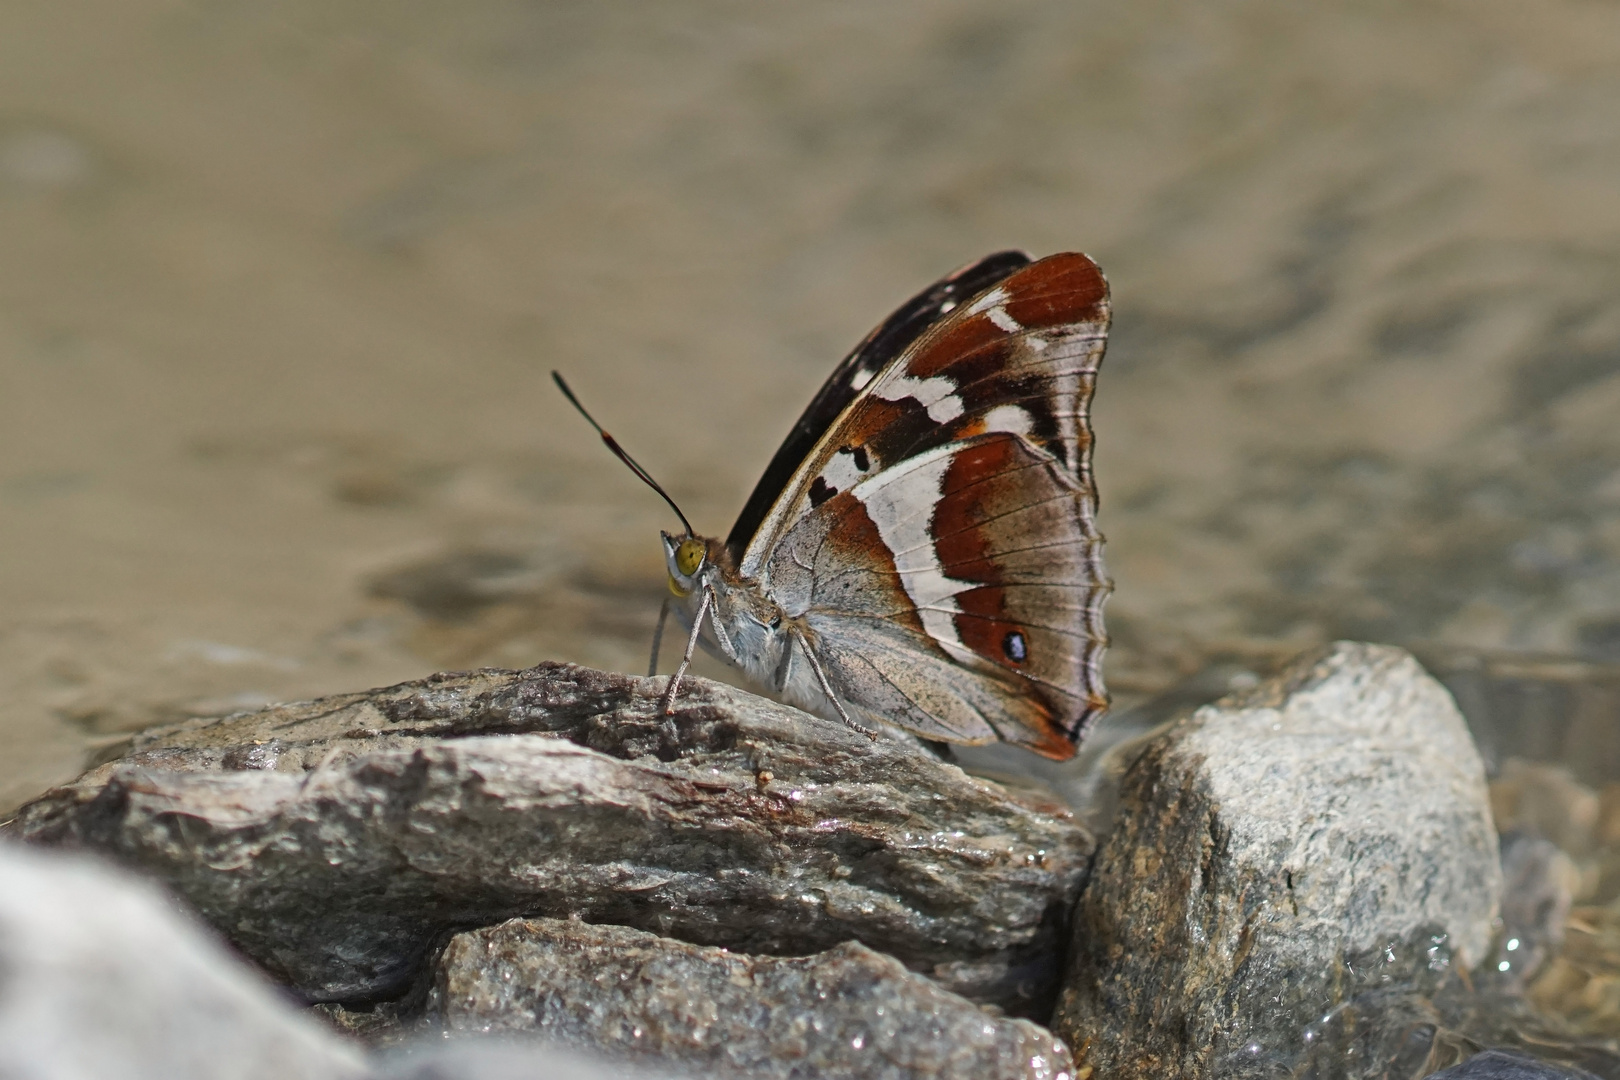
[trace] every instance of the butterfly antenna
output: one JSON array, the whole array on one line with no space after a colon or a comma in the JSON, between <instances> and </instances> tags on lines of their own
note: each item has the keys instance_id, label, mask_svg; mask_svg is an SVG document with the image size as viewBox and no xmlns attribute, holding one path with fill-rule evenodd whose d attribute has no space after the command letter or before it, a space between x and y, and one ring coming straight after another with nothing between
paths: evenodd
<instances>
[{"instance_id":1,"label":"butterfly antenna","mask_svg":"<svg viewBox=\"0 0 1620 1080\"><path fill-rule=\"evenodd\" d=\"M684 514L668 493L618 443L591 415L579 401L558 371L550 372L558 388L576 409L595 429L611 452L623 462L645 483L661 496L681 520L688 536L695 536L695 532Z\"/></svg>"}]
</instances>

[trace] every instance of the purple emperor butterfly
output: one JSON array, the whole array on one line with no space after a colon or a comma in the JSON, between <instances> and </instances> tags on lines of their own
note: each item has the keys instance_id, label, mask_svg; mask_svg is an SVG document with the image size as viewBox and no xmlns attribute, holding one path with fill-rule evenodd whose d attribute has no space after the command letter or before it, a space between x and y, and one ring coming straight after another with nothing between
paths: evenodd
<instances>
[{"instance_id":1,"label":"purple emperor butterfly","mask_svg":"<svg viewBox=\"0 0 1620 1080\"><path fill-rule=\"evenodd\" d=\"M1019 252L1001 252L959 269L904 304L846 357L816 395L770 463L725 541L697 536L682 514L683 534L663 534L673 608L689 633L684 657L663 696L670 710L697 643L795 705L865 732L888 723L928 739L971 745L1003 740L1064 760L1108 703L1100 666L1106 643L1101 610L1111 585L1103 569L1088 410L1111 319L1107 282L1084 254L1060 254L1033 262ZM663 490L602 431L610 447L668 500Z\"/></svg>"}]
</instances>

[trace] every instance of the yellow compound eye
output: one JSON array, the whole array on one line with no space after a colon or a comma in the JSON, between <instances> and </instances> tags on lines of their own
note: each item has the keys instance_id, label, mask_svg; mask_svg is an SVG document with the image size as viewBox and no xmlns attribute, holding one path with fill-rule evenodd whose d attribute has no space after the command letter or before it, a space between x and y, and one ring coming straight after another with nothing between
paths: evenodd
<instances>
[{"instance_id":1,"label":"yellow compound eye","mask_svg":"<svg viewBox=\"0 0 1620 1080\"><path fill-rule=\"evenodd\" d=\"M706 552L704 543L695 538L688 538L681 543L677 549L675 557L676 567L683 576L690 577L695 574L703 562Z\"/></svg>"}]
</instances>

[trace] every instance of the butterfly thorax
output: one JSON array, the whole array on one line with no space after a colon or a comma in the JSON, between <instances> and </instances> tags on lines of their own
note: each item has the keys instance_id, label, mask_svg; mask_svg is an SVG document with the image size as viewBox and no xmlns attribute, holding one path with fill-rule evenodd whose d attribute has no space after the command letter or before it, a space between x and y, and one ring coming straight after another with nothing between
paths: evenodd
<instances>
[{"instance_id":1,"label":"butterfly thorax","mask_svg":"<svg viewBox=\"0 0 1620 1080\"><path fill-rule=\"evenodd\" d=\"M793 693L794 667L789 661L795 637L810 634L802 619L791 618L758 581L741 575L724 545L717 538L675 537L665 533L663 537L669 572L669 584L678 618L689 631L706 603L708 632L699 639L707 651L742 669L753 680L799 701L810 702L820 694L808 685L803 693Z\"/></svg>"}]
</instances>

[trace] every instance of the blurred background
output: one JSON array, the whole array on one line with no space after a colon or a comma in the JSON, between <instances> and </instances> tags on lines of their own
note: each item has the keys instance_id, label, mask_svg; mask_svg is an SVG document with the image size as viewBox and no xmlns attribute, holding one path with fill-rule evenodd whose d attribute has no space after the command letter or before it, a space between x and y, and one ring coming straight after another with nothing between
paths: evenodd
<instances>
[{"instance_id":1,"label":"blurred background","mask_svg":"<svg viewBox=\"0 0 1620 1080\"><path fill-rule=\"evenodd\" d=\"M560 367L609 428L668 486L701 531L722 535L786 429L840 356L895 305L952 267L999 247L1090 252L1110 274L1117 320L1094 408L1103 521L1115 574L1109 678L1122 702L1170 685L1213 651L1276 650L1338 636L1620 660L1620 5L1604 1L1077 3L1072 0L590 4L558 2L7 0L0 26L0 809L22 802L141 726L486 664L524 666L549 657L640 671L663 586L657 530L674 522L556 395L545 373Z\"/></svg>"}]
</instances>

